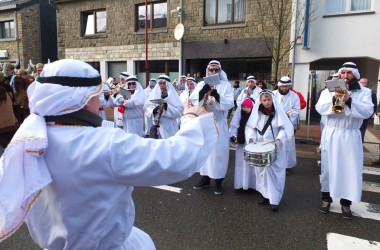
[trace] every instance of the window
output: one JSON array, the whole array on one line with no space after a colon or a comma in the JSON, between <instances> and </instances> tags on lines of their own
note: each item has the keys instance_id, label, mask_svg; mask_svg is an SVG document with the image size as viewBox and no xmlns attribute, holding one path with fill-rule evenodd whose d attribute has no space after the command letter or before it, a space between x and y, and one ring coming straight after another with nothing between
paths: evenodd
<instances>
[{"instance_id":1,"label":"window","mask_svg":"<svg viewBox=\"0 0 380 250\"><path fill-rule=\"evenodd\" d=\"M0 22L0 39L15 38L15 23L12 19L12 21L4 21Z\"/></svg>"},{"instance_id":2,"label":"window","mask_svg":"<svg viewBox=\"0 0 380 250\"><path fill-rule=\"evenodd\" d=\"M90 65L100 73L100 62L85 62L88 63Z\"/></svg>"},{"instance_id":3,"label":"window","mask_svg":"<svg viewBox=\"0 0 380 250\"><path fill-rule=\"evenodd\" d=\"M205 25L209 25L224 24L244 22L245 20L245 0L205 0Z\"/></svg>"},{"instance_id":4,"label":"window","mask_svg":"<svg viewBox=\"0 0 380 250\"><path fill-rule=\"evenodd\" d=\"M343 13L354 12L367 11L371 10L371 6L372 0L326 0L326 13L329 14Z\"/></svg>"},{"instance_id":5,"label":"window","mask_svg":"<svg viewBox=\"0 0 380 250\"><path fill-rule=\"evenodd\" d=\"M105 33L106 31L106 11L104 10L96 10L98 11L94 11L84 12L82 14L82 35L85 36L99 34Z\"/></svg>"},{"instance_id":6,"label":"window","mask_svg":"<svg viewBox=\"0 0 380 250\"><path fill-rule=\"evenodd\" d=\"M149 79L152 78L158 78L160 75L165 74L167 75L171 78L171 82L172 81L177 78L178 79L179 64L178 60L150 60L149 63ZM145 65L145 61L136 61L135 63L137 76L139 80L139 81L144 87L146 84L146 74L145 69L146 69Z\"/></svg>"},{"instance_id":7,"label":"window","mask_svg":"<svg viewBox=\"0 0 380 250\"><path fill-rule=\"evenodd\" d=\"M148 29L155 29L166 28L167 26L167 2L159 2L157 3L151 3L147 5L147 9ZM137 30L145 30L145 24L146 6L144 5L138 5L137 8Z\"/></svg>"},{"instance_id":8,"label":"window","mask_svg":"<svg viewBox=\"0 0 380 250\"><path fill-rule=\"evenodd\" d=\"M119 80L119 76L121 72L126 71L127 71L127 62L123 61L119 61L117 62L108 62L108 77L113 77L117 79L118 82ZM129 73L131 73L130 71Z\"/></svg>"}]
</instances>

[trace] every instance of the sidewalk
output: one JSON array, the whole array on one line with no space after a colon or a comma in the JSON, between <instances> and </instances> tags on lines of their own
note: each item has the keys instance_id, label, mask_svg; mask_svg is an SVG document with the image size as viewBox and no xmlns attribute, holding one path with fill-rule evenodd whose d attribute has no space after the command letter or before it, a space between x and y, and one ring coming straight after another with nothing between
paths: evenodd
<instances>
[{"instance_id":1,"label":"sidewalk","mask_svg":"<svg viewBox=\"0 0 380 250\"><path fill-rule=\"evenodd\" d=\"M318 159L320 157L317 149L319 145L320 139L320 125L315 123L308 125L301 125L301 127L296 133L296 142L297 156L302 157L309 157ZM365 134L364 145L364 165L371 166L371 162L379 159L380 151L379 147L380 143L380 130L375 130L372 125L373 124L369 125Z\"/></svg>"}]
</instances>

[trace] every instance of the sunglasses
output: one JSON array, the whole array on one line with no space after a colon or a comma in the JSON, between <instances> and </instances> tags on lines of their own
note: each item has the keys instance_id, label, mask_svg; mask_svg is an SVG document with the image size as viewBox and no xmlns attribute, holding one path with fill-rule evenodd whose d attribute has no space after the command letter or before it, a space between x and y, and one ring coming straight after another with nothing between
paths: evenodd
<instances>
[{"instance_id":1,"label":"sunglasses","mask_svg":"<svg viewBox=\"0 0 380 250\"><path fill-rule=\"evenodd\" d=\"M214 73L214 72L218 72L221 70L217 68L212 68L214 69L210 69L207 71Z\"/></svg>"}]
</instances>

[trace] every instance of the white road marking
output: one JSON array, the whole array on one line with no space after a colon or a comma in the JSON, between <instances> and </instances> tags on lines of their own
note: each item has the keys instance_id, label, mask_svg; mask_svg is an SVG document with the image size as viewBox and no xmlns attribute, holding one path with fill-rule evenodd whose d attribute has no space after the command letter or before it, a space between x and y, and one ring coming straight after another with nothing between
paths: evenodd
<instances>
[{"instance_id":1,"label":"white road marking","mask_svg":"<svg viewBox=\"0 0 380 250\"><path fill-rule=\"evenodd\" d=\"M371 192L380 193L380 183L364 181L363 182L362 190L365 191Z\"/></svg>"},{"instance_id":2,"label":"white road marking","mask_svg":"<svg viewBox=\"0 0 380 250\"><path fill-rule=\"evenodd\" d=\"M370 167L364 166L363 170L363 174L379 175L380 175L380 168Z\"/></svg>"},{"instance_id":3,"label":"white road marking","mask_svg":"<svg viewBox=\"0 0 380 250\"><path fill-rule=\"evenodd\" d=\"M356 250L371 249L375 250L376 249L380 249L380 243L375 241L366 240L354 237L339 234L333 233L328 233L327 236L327 249L330 250Z\"/></svg>"},{"instance_id":4,"label":"white road marking","mask_svg":"<svg viewBox=\"0 0 380 250\"><path fill-rule=\"evenodd\" d=\"M160 186L153 186L151 187L163 190L177 193L181 193L182 189L183 188L179 188L166 185L162 185Z\"/></svg>"},{"instance_id":5,"label":"white road marking","mask_svg":"<svg viewBox=\"0 0 380 250\"><path fill-rule=\"evenodd\" d=\"M351 210L354 216L365 218L372 219L380 221L380 204L374 204L363 202L358 203L354 202L353 202L351 206ZM336 198L333 198L333 203L331 203L330 212L339 213L341 213L341 210L340 199Z\"/></svg>"}]
</instances>

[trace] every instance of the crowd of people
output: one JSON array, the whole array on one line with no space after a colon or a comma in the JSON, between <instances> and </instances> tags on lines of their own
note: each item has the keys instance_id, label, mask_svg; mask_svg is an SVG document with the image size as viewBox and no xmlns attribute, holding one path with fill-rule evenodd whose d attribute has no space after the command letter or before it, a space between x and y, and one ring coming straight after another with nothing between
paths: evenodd
<instances>
[{"instance_id":1,"label":"crowd of people","mask_svg":"<svg viewBox=\"0 0 380 250\"><path fill-rule=\"evenodd\" d=\"M234 189L253 189L261 194L257 204L266 205L273 211L278 211L285 188L286 177L296 165L295 133L299 127L300 111L306 106L303 96L293 89L290 77L285 75L278 81L276 91L269 90L263 81L259 81L253 76L247 76L245 87L241 89L238 81L231 86L220 62L212 59L207 66L204 81L198 81L195 77L181 76L178 83L172 84L169 76L161 75L156 79L149 79L149 86L144 89L135 76L125 72L120 73L118 82L112 77L102 83L99 73L86 63L69 59L64 59L46 65L32 83L3 82L0 89L0 107L8 109L10 114L14 100L28 110L29 115L20 122L15 116L8 119L7 130L1 132L7 140L1 143L7 148L0 161L0 242L10 236L25 220L33 240L41 247L47 249L106 249L123 247L127 249L154 249L154 244L147 234L133 226L135 212L132 197L133 186L150 186L168 184L183 180L198 172L201 178L192 188L199 190L209 188L215 182L214 195L224 194L223 181L227 172L231 144L236 147L234 181ZM338 70L338 78L344 79L347 89L330 92L327 88L321 92L316 108L323 118L323 127L321 139L321 187L322 201L319 211L327 215L333 197L340 199L343 219L352 219L351 203L361 201L363 157L361 126L363 121L373 115L374 107L370 90L361 83L359 71L354 63L347 62ZM114 111L114 127L105 126L104 107L112 107ZM344 101L343 114L335 113L333 108L338 98ZM346 154L346 145L351 145L352 154ZM206 82L216 75L217 81ZM27 97L27 103L22 102L23 96ZM232 117L229 125L227 117Z\"/></svg>"}]
</instances>

